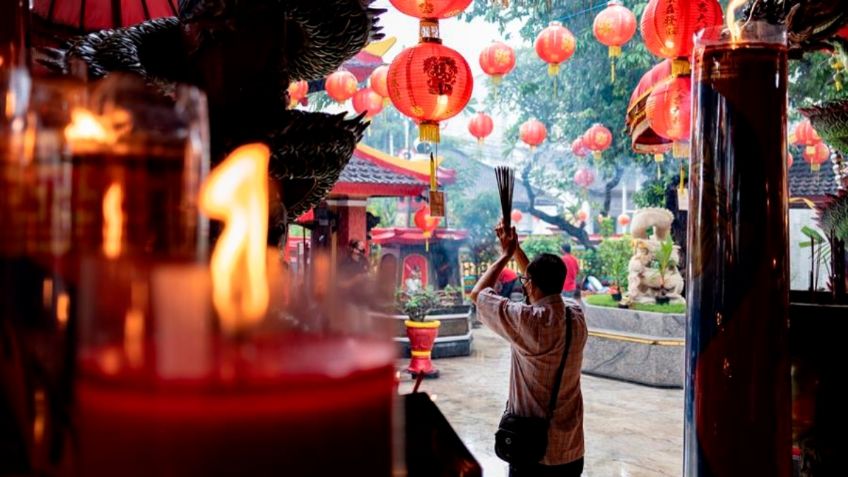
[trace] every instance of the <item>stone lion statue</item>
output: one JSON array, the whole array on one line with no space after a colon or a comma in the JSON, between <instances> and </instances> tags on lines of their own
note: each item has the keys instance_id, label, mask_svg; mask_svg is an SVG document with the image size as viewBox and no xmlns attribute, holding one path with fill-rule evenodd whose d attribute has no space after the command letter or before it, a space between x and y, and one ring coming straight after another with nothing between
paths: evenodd
<instances>
[{"instance_id":1,"label":"stone lion statue","mask_svg":"<svg viewBox=\"0 0 848 477\"><path fill-rule=\"evenodd\" d=\"M679 271L680 247L670 242L670 231L674 216L669 210L661 208L645 208L637 211L631 223L634 253L629 263L628 276L628 293L623 303L656 303L658 297L667 297L670 303L685 303L682 293L684 286L683 278ZM666 262L664 271L660 268L662 260ZM648 228L653 228L652 235L648 236Z\"/></svg>"}]
</instances>

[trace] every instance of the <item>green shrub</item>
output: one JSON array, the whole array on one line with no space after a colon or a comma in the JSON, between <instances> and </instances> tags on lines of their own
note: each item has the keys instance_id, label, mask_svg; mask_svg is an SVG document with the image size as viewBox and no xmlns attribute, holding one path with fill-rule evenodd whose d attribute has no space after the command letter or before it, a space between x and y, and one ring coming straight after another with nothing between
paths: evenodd
<instances>
[{"instance_id":1,"label":"green shrub","mask_svg":"<svg viewBox=\"0 0 848 477\"><path fill-rule=\"evenodd\" d=\"M561 235L553 235L547 236L537 235L535 236L530 236L521 243L521 247L531 261L543 253L550 253L558 256L562 254L561 246L565 243Z\"/></svg>"},{"instance_id":2,"label":"green shrub","mask_svg":"<svg viewBox=\"0 0 848 477\"><path fill-rule=\"evenodd\" d=\"M603 277L615 284L621 292L627 290L628 284L628 266L632 253L631 236L625 235L617 239L610 238L604 239L598 247L598 257L600 261Z\"/></svg>"}]
</instances>

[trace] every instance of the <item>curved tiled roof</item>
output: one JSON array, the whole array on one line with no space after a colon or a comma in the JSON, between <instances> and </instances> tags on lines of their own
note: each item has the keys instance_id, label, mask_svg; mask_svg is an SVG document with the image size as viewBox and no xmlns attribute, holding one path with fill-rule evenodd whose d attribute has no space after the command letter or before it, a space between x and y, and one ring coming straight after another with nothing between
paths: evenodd
<instances>
[{"instance_id":1,"label":"curved tiled roof","mask_svg":"<svg viewBox=\"0 0 848 477\"><path fill-rule=\"evenodd\" d=\"M820 171L815 172L811 170L809 164L802 160L795 160L789 171L789 189L790 197L806 198L815 201L823 198L828 194L836 193L837 187L837 183L835 174L833 168L833 163L829 161L821 165Z\"/></svg>"}]
</instances>

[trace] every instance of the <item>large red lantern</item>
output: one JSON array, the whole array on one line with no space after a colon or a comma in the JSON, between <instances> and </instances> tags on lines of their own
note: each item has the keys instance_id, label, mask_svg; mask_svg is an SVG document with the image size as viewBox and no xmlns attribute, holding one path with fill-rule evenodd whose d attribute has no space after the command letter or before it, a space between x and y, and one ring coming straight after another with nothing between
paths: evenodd
<instances>
[{"instance_id":1,"label":"large red lantern","mask_svg":"<svg viewBox=\"0 0 848 477\"><path fill-rule=\"evenodd\" d=\"M513 49L509 46L501 42L496 42L484 48L479 57L479 63L484 73L491 76L494 83L499 84L503 76L509 73L515 67L515 54Z\"/></svg>"},{"instance_id":2,"label":"large red lantern","mask_svg":"<svg viewBox=\"0 0 848 477\"><path fill-rule=\"evenodd\" d=\"M520 139L528 145L533 150L546 139L547 131L543 123L535 119L529 119L520 126L519 133Z\"/></svg>"},{"instance_id":3,"label":"large red lantern","mask_svg":"<svg viewBox=\"0 0 848 477\"><path fill-rule=\"evenodd\" d=\"M442 19L454 16L466 9L472 0L390 0L391 4L401 12L407 15L423 19Z\"/></svg>"},{"instance_id":4,"label":"large red lantern","mask_svg":"<svg viewBox=\"0 0 848 477\"><path fill-rule=\"evenodd\" d=\"M617 0L612 0L608 2L607 7L603 10L595 17L593 25L593 32L596 38L600 43L609 47L609 56L611 59L611 73L612 81L615 81L615 68L614 58L620 56L621 52L621 47L631 39L635 33L636 29L636 19L634 13Z\"/></svg>"},{"instance_id":5,"label":"large red lantern","mask_svg":"<svg viewBox=\"0 0 848 477\"><path fill-rule=\"evenodd\" d=\"M373 70L369 78L369 85L372 90L381 96L385 98L389 97L387 82L387 77L389 66L387 65L381 65Z\"/></svg>"},{"instance_id":6,"label":"large red lantern","mask_svg":"<svg viewBox=\"0 0 848 477\"><path fill-rule=\"evenodd\" d=\"M298 103L305 98L308 92L309 87L307 82L303 80L291 82L288 88L288 92L290 100L290 106L293 107Z\"/></svg>"},{"instance_id":7,"label":"large red lantern","mask_svg":"<svg viewBox=\"0 0 848 477\"><path fill-rule=\"evenodd\" d=\"M479 112L469 121L468 128L469 132L478 140L478 143L482 143L487 136L490 135L493 130L493 121L491 117L485 113Z\"/></svg>"},{"instance_id":8,"label":"large red lantern","mask_svg":"<svg viewBox=\"0 0 848 477\"><path fill-rule=\"evenodd\" d=\"M442 218L440 217L432 217L430 214L430 208L428 205L424 204L414 215L413 219L415 224L422 232L425 239L430 238L441 222Z\"/></svg>"},{"instance_id":9,"label":"large red lantern","mask_svg":"<svg viewBox=\"0 0 848 477\"><path fill-rule=\"evenodd\" d=\"M570 31L559 22L553 20L537 37L535 41L535 49L539 57L548 64L548 72L550 76L554 76L558 74L559 70L559 65L570 58L574 54L576 47L576 40Z\"/></svg>"},{"instance_id":10,"label":"large red lantern","mask_svg":"<svg viewBox=\"0 0 848 477\"><path fill-rule=\"evenodd\" d=\"M815 147L823 141L813 127L808 119L805 119L795 127L792 136L793 144L801 146L805 146L805 152L811 156L816 154Z\"/></svg>"},{"instance_id":11,"label":"large red lantern","mask_svg":"<svg viewBox=\"0 0 848 477\"><path fill-rule=\"evenodd\" d=\"M626 227L630 224L631 220L630 216L626 214L623 213L619 215L617 219L618 223L621 227Z\"/></svg>"},{"instance_id":12,"label":"large red lantern","mask_svg":"<svg viewBox=\"0 0 848 477\"><path fill-rule=\"evenodd\" d=\"M605 127L598 123L596 123L586 131L582 139L585 146L592 151L593 155L596 160L600 160L602 152L609 148L612 142L612 133Z\"/></svg>"},{"instance_id":13,"label":"large red lantern","mask_svg":"<svg viewBox=\"0 0 848 477\"><path fill-rule=\"evenodd\" d=\"M659 135L652 128L647 118L646 109L647 98L656 86L671 75L672 63L669 59L656 65L643 75L631 96L627 111L626 125L631 139L631 144L633 151L639 154L653 154L655 161L660 162L664 160L664 154L670 150L672 146L671 141Z\"/></svg>"},{"instance_id":14,"label":"large red lantern","mask_svg":"<svg viewBox=\"0 0 848 477\"><path fill-rule=\"evenodd\" d=\"M721 25L723 20L722 10L718 0L650 0L643 13L641 20L641 33L646 46L650 52L657 56L670 59L680 59L675 65L673 74L682 73L688 71L688 58L693 48L693 35L703 29Z\"/></svg>"},{"instance_id":15,"label":"large red lantern","mask_svg":"<svg viewBox=\"0 0 848 477\"><path fill-rule=\"evenodd\" d=\"M580 187L586 189L592 185L595 180L595 176L594 172L590 169L586 168L581 168L575 173L574 178L574 183Z\"/></svg>"},{"instance_id":16,"label":"large red lantern","mask_svg":"<svg viewBox=\"0 0 848 477\"><path fill-rule=\"evenodd\" d=\"M572 142L571 146L571 150L574 155L579 158L584 158L589 152L589 151L584 144L581 136L577 138Z\"/></svg>"},{"instance_id":17,"label":"large red lantern","mask_svg":"<svg viewBox=\"0 0 848 477\"><path fill-rule=\"evenodd\" d=\"M646 101L646 116L651 128L660 136L673 141L673 155L678 158L689 157L688 144L690 137L691 85L691 79L689 75L669 78L656 85Z\"/></svg>"},{"instance_id":18,"label":"large red lantern","mask_svg":"<svg viewBox=\"0 0 848 477\"><path fill-rule=\"evenodd\" d=\"M358 82L355 76L351 73L347 71L336 71L328 76L325 81L325 89L329 97L338 102L343 103L352 97L357 92Z\"/></svg>"},{"instance_id":19,"label":"large red lantern","mask_svg":"<svg viewBox=\"0 0 848 477\"><path fill-rule=\"evenodd\" d=\"M367 118L371 118L381 112L383 107L383 97L378 94L371 88L363 88L356 92L352 99L352 104L355 111L359 114L365 112Z\"/></svg>"},{"instance_id":20,"label":"large red lantern","mask_svg":"<svg viewBox=\"0 0 848 477\"><path fill-rule=\"evenodd\" d=\"M390 99L399 111L419 123L419 136L422 141L439 142L439 123L460 113L470 99L473 87L473 77L468 64L458 52L442 45L438 40L431 39L402 51L394 60L390 66L387 79Z\"/></svg>"},{"instance_id":21,"label":"large red lantern","mask_svg":"<svg viewBox=\"0 0 848 477\"><path fill-rule=\"evenodd\" d=\"M819 142L814 146L806 148L803 154L804 160L810 164L810 170L817 173L820 169L822 164L826 162L830 157L830 151L827 145L822 142Z\"/></svg>"}]
</instances>

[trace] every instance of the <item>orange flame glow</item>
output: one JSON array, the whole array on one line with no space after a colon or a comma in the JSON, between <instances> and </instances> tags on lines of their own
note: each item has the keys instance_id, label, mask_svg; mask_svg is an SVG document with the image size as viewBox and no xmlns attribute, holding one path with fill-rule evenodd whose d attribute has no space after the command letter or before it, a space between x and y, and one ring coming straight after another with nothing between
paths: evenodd
<instances>
[{"instance_id":1,"label":"orange flame glow","mask_svg":"<svg viewBox=\"0 0 848 477\"><path fill-rule=\"evenodd\" d=\"M269 291L267 277L266 249L268 222L268 194L267 171L271 152L266 145L256 143L242 146L235 150L215 169L210 173L200 192L200 208L211 217L223 220L225 226L213 252L210 264L213 288L213 301L224 331L235 332L261 320L264 316L269 302Z\"/></svg>"},{"instance_id":2,"label":"orange flame glow","mask_svg":"<svg viewBox=\"0 0 848 477\"><path fill-rule=\"evenodd\" d=\"M110 259L115 259L121 254L124 217L122 206L123 198L123 187L117 182L113 182L107 190L103 198L102 208L103 218L103 243L102 247L105 256Z\"/></svg>"},{"instance_id":3,"label":"orange flame glow","mask_svg":"<svg viewBox=\"0 0 848 477\"><path fill-rule=\"evenodd\" d=\"M100 116L83 108L76 107L71 112L71 122L64 130L65 139L71 142L83 140L104 144L115 144L120 137L128 132L132 127L131 115L127 111L120 109L116 109L105 115Z\"/></svg>"}]
</instances>

